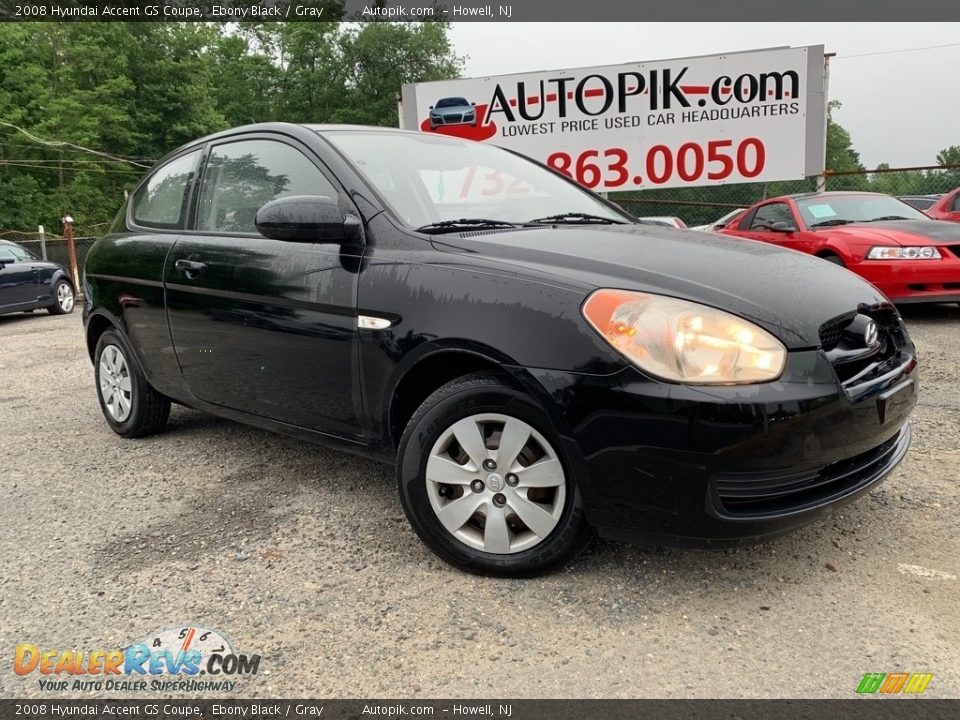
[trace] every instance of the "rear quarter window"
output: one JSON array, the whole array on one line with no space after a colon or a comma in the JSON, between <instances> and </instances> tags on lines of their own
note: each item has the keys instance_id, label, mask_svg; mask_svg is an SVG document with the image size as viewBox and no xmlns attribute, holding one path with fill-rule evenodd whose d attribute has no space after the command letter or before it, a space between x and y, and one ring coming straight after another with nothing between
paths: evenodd
<instances>
[{"instance_id":1,"label":"rear quarter window","mask_svg":"<svg viewBox=\"0 0 960 720\"><path fill-rule=\"evenodd\" d=\"M199 149L172 160L154 172L152 176L136 192L132 200L132 217L135 224L146 227L169 229L182 229L185 225L189 194L191 189L201 151Z\"/></svg>"}]
</instances>

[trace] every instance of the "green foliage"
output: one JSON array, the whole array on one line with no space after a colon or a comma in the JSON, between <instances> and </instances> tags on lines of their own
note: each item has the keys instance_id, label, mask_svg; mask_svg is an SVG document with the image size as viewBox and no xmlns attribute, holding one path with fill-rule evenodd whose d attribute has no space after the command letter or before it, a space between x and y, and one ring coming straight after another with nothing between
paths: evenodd
<instances>
[{"instance_id":1,"label":"green foliage","mask_svg":"<svg viewBox=\"0 0 960 720\"><path fill-rule=\"evenodd\" d=\"M937 155L937 163L942 166L952 166L956 165L960 166L960 146L954 145L940 151Z\"/></svg>"},{"instance_id":2,"label":"green foliage","mask_svg":"<svg viewBox=\"0 0 960 720\"><path fill-rule=\"evenodd\" d=\"M61 141L128 158L148 166L184 142L228 127L266 121L362 123L397 126L396 96L402 83L457 77L463 65L451 48L446 23L388 23L342 24L343 5L335 0L316 0L330 22L213 24L189 23L0 23L0 120L18 126L40 138ZM74 214L80 227L108 222L145 169L64 146L53 147L37 143L15 129L0 125L0 228L32 228L41 223L56 232L64 212Z\"/></svg>"},{"instance_id":3,"label":"green foliage","mask_svg":"<svg viewBox=\"0 0 960 720\"><path fill-rule=\"evenodd\" d=\"M826 158L825 167L834 172L861 171L864 169L858 153L853 149L852 140L849 132L833 119L834 111L841 109L841 101L833 100L828 103L828 115L826 147Z\"/></svg>"}]
</instances>

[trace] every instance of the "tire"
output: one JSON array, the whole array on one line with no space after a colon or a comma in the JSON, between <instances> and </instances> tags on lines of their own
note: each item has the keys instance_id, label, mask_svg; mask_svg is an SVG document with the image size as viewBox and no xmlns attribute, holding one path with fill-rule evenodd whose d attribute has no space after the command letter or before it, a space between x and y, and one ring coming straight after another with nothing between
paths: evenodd
<instances>
[{"instance_id":1,"label":"tire","mask_svg":"<svg viewBox=\"0 0 960 720\"><path fill-rule=\"evenodd\" d=\"M493 373L477 373L452 381L430 395L416 411L404 431L398 451L397 474L401 504L415 532L434 553L453 566L477 574L507 577L529 577L544 573L570 560L588 540L589 528L562 441L541 405L528 395L506 384L503 378ZM501 466L483 468L483 455ZM482 490L470 483L483 482ZM507 465L499 453L504 449Z\"/></svg>"},{"instance_id":2,"label":"tire","mask_svg":"<svg viewBox=\"0 0 960 720\"><path fill-rule=\"evenodd\" d=\"M147 382L127 341L116 330L107 330L100 337L97 343L94 356L95 384L102 412L109 426L119 435L129 438L142 437L156 433L163 429L169 417L171 405L169 400L155 391Z\"/></svg>"},{"instance_id":3,"label":"tire","mask_svg":"<svg viewBox=\"0 0 960 720\"><path fill-rule=\"evenodd\" d=\"M836 255L832 254L826 254L828 255L817 256L822 259L833 264L837 265L841 267L846 267L843 259Z\"/></svg>"},{"instance_id":4,"label":"tire","mask_svg":"<svg viewBox=\"0 0 960 720\"><path fill-rule=\"evenodd\" d=\"M60 315L72 313L75 306L75 293L71 284L67 280L60 278L54 285L52 291L54 301L52 305L48 307L48 313L55 315Z\"/></svg>"}]
</instances>

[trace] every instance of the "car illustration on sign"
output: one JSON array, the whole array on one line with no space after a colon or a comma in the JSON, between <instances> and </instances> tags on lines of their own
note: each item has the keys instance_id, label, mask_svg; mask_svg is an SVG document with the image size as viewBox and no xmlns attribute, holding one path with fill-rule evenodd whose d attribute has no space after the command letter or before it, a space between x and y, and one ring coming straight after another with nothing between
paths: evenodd
<instances>
[{"instance_id":1,"label":"car illustration on sign","mask_svg":"<svg viewBox=\"0 0 960 720\"><path fill-rule=\"evenodd\" d=\"M161 160L133 190L111 230L89 250L84 272L86 340L101 409L108 426L125 438L161 432L174 403L393 464L401 503L415 532L434 553L460 569L492 575L523 576L544 572L570 559L594 532L612 538L713 546L764 539L795 529L870 490L902 460L910 443L909 415L917 400L919 372L913 343L895 307L875 287L837 266L772 245L639 223L615 205L524 156L493 146L438 134L376 128L275 123L237 128L191 142Z\"/></svg>"},{"instance_id":2,"label":"car illustration on sign","mask_svg":"<svg viewBox=\"0 0 960 720\"><path fill-rule=\"evenodd\" d=\"M457 125L475 125L477 118L475 103L471 103L462 97L446 97L440 99L429 108L429 118L431 130L442 126Z\"/></svg>"}]
</instances>

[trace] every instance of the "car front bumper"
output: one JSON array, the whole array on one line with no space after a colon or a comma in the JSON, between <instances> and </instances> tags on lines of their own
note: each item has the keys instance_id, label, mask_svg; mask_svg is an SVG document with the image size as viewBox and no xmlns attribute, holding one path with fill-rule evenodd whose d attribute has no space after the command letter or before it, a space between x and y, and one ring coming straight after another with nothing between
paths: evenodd
<instances>
[{"instance_id":1,"label":"car front bumper","mask_svg":"<svg viewBox=\"0 0 960 720\"><path fill-rule=\"evenodd\" d=\"M959 246L939 247L942 256L941 260L920 260L866 261L850 264L847 268L860 275L880 289L885 295L898 304L929 302L960 302L960 258L953 254Z\"/></svg>"},{"instance_id":2,"label":"car front bumper","mask_svg":"<svg viewBox=\"0 0 960 720\"><path fill-rule=\"evenodd\" d=\"M877 375L875 381L844 387L824 353L818 350L791 352L784 375L776 382L745 386L698 387L653 381L631 367L607 377L527 369L550 400L562 426L587 514L602 536L675 545L723 545L757 541L788 532L861 495L883 479L906 454L911 435L908 417L917 399L919 375L910 343L897 357L893 369Z\"/></svg>"}]
</instances>

